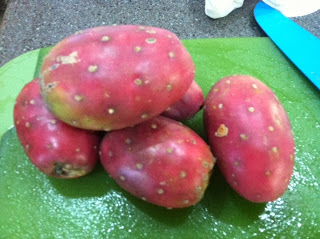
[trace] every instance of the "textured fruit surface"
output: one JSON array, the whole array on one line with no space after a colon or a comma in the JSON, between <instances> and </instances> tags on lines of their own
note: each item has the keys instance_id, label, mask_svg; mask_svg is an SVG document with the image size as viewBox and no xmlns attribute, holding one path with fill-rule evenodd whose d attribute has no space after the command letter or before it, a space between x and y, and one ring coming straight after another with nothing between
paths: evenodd
<instances>
[{"instance_id":1,"label":"textured fruit surface","mask_svg":"<svg viewBox=\"0 0 320 239\"><path fill-rule=\"evenodd\" d=\"M261 202L274 201L285 193L292 175L294 166L294 140L289 120L283 107L271 89L257 79L246 75L234 75L222 79L215 84L211 89L205 101L204 117L204 121L211 148L217 159L218 165L229 184L241 195L248 200L256 202Z\"/></svg>"},{"instance_id":2,"label":"textured fruit surface","mask_svg":"<svg viewBox=\"0 0 320 239\"><path fill-rule=\"evenodd\" d=\"M51 50L44 60L40 75L42 92L49 108L58 118L71 125L82 128L97 130L107 130L118 129L134 125L160 114L184 95L194 78L195 72L194 64L189 54L177 36L173 33L164 29L146 26L125 25L105 26L88 29L81 31L62 40Z\"/></svg>"},{"instance_id":3,"label":"textured fruit surface","mask_svg":"<svg viewBox=\"0 0 320 239\"><path fill-rule=\"evenodd\" d=\"M159 116L150 120L140 124L132 128L127 128L110 132L104 138L101 145L101 160L103 165L106 170L115 181L126 190L136 196L151 203L170 208L178 208L187 207L195 204L201 200L207 187L212 169L214 165L214 159L209 147L195 132L176 121L162 116Z\"/></svg>"},{"instance_id":4,"label":"textured fruit surface","mask_svg":"<svg viewBox=\"0 0 320 239\"><path fill-rule=\"evenodd\" d=\"M57 119L46 107L40 93L40 87L38 79L34 79L31 83L26 84L18 96L14 108L14 122L19 140L23 147L25 152L35 166L46 175L59 178L73 178L85 175L92 171L98 159L98 149L101 136L98 132L89 131L72 127Z\"/></svg>"},{"instance_id":5,"label":"textured fruit surface","mask_svg":"<svg viewBox=\"0 0 320 239\"><path fill-rule=\"evenodd\" d=\"M181 99L177 102L168 108L162 115L179 121L186 120L191 118L200 110L203 105L204 101L204 96L202 90L195 80L193 81L190 86L189 88Z\"/></svg>"}]
</instances>

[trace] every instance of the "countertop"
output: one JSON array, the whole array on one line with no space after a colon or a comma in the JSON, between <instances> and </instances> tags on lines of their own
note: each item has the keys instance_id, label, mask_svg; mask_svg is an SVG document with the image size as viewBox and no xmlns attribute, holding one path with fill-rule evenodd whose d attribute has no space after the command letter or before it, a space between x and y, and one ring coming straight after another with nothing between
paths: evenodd
<instances>
[{"instance_id":1,"label":"countertop","mask_svg":"<svg viewBox=\"0 0 320 239\"><path fill-rule=\"evenodd\" d=\"M68 0L51 1L47 0L0 0L0 67L14 58L28 51L47 46L51 46L55 44L65 37L79 30L100 25L123 24L135 24L148 25L165 28L173 32L181 39L202 38L247 37L261 37L266 36L255 21L253 14L253 9L259 0L245 0L243 7L235 10L231 14L224 18L214 20L205 15L204 8L205 4L205 0L125 0L121 1L93 0L84 1ZM307 16L291 18L296 22L316 36L320 39L320 11L307 15Z\"/></svg>"}]
</instances>

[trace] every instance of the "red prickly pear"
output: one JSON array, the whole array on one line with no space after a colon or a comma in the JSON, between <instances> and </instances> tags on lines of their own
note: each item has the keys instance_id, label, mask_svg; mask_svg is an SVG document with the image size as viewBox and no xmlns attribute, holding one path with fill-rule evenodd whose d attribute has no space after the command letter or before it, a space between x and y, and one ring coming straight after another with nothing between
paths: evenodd
<instances>
[{"instance_id":1,"label":"red prickly pear","mask_svg":"<svg viewBox=\"0 0 320 239\"><path fill-rule=\"evenodd\" d=\"M103 166L113 179L122 187L129 192L137 197L157 205L169 208L181 208L190 206L195 204L201 200L207 187L213 166L215 161L208 145L204 142L202 138L189 128L174 120L161 116L159 116L130 128L112 131L105 135L102 141L101 148L101 161Z\"/></svg>"},{"instance_id":2,"label":"red prickly pear","mask_svg":"<svg viewBox=\"0 0 320 239\"><path fill-rule=\"evenodd\" d=\"M25 152L31 161L40 171L49 176L60 178L76 178L87 174L92 171L99 157L99 145L101 138L101 133L75 128L57 119L46 107L41 95L39 81L36 79L24 86L17 98L14 108L14 122L18 138L23 147Z\"/></svg>"},{"instance_id":3,"label":"red prickly pear","mask_svg":"<svg viewBox=\"0 0 320 239\"><path fill-rule=\"evenodd\" d=\"M48 107L58 118L69 124L80 128L109 131L135 125L160 114L182 97L193 81L195 73L195 67L190 55L178 37L168 30L148 26L120 25L118 26L105 26L88 29L68 37L57 44L48 54L45 58L42 66L40 75L42 92Z\"/></svg>"},{"instance_id":4,"label":"red prickly pear","mask_svg":"<svg viewBox=\"0 0 320 239\"><path fill-rule=\"evenodd\" d=\"M210 145L213 152L217 158L217 162L220 169L227 181L234 189L238 193L249 201L258 202L264 202L273 201L282 196L286 191L293 172L294 164L294 139L289 119L281 103L271 89L259 80L253 77L244 75L234 75L222 79L215 84L211 89L205 101L204 108L204 122Z\"/></svg>"},{"instance_id":5,"label":"red prickly pear","mask_svg":"<svg viewBox=\"0 0 320 239\"><path fill-rule=\"evenodd\" d=\"M180 121L192 118L201 108L203 106L204 100L204 96L202 90L198 84L194 81L193 81L189 88L182 98L176 103L169 107L162 115L170 118L176 120Z\"/></svg>"}]
</instances>

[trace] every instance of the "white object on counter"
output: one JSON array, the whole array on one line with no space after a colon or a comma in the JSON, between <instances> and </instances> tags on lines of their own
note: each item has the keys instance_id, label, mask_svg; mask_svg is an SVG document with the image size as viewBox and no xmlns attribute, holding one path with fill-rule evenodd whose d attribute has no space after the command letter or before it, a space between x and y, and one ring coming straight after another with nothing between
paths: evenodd
<instances>
[{"instance_id":1,"label":"white object on counter","mask_svg":"<svg viewBox=\"0 0 320 239\"><path fill-rule=\"evenodd\" d=\"M320 9L320 0L263 0L265 3L281 12L281 13L287 17L294 17L306 15L314 12Z\"/></svg>"},{"instance_id":2,"label":"white object on counter","mask_svg":"<svg viewBox=\"0 0 320 239\"><path fill-rule=\"evenodd\" d=\"M320 0L262 0L267 4L276 9L286 16L289 17L293 17L306 15L319 10L320 8ZM206 15L214 19L221 18L226 16L235 9L242 7L244 0L205 0L205 11ZM246 0L249 1L251 0Z\"/></svg>"},{"instance_id":3,"label":"white object on counter","mask_svg":"<svg viewBox=\"0 0 320 239\"><path fill-rule=\"evenodd\" d=\"M235 9L238 8L239 8L243 5L243 1L245 0L206 0L205 5L205 11L206 15L214 19L221 18L226 16Z\"/></svg>"}]
</instances>

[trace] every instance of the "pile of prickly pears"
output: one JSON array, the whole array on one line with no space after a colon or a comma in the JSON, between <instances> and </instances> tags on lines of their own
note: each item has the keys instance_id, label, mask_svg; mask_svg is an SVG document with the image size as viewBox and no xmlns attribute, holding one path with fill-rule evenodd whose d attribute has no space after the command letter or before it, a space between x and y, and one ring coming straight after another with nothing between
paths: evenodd
<instances>
[{"instance_id":1,"label":"pile of prickly pears","mask_svg":"<svg viewBox=\"0 0 320 239\"><path fill-rule=\"evenodd\" d=\"M53 47L43 61L40 77L27 84L18 95L14 109L14 121L18 137L28 157L39 170L47 175L58 178L74 178L86 175L91 172L99 159L108 174L124 189L142 200L168 208L181 208L194 205L201 200L209 183L211 174L216 161L227 182L243 197L254 202L263 202L272 201L283 195L287 188L293 171L294 161L294 142L290 123L284 108L271 90L259 80L250 76L236 75L224 78L213 85L205 100L201 89L194 79L195 67L191 57L177 36L168 30L147 26L121 25L97 27L78 32L66 38ZM192 117L203 107L204 123L208 138L208 144L191 129L179 122Z\"/></svg>"}]
</instances>

